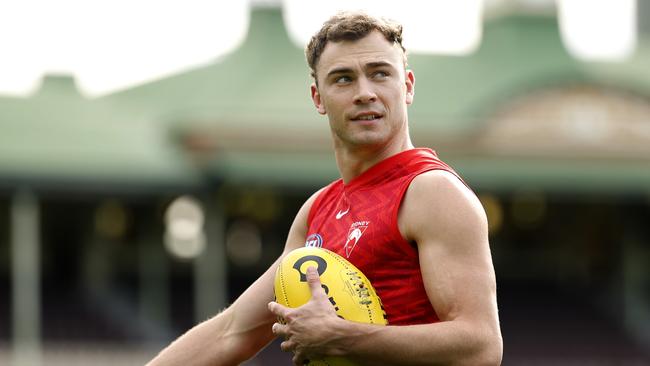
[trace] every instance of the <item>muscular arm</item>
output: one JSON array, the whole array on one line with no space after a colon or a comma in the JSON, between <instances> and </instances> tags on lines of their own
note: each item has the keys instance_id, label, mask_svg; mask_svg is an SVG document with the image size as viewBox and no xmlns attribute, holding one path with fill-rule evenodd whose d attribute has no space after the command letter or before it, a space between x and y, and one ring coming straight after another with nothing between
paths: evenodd
<instances>
[{"instance_id":1,"label":"muscular arm","mask_svg":"<svg viewBox=\"0 0 650 366\"><path fill-rule=\"evenodd\" d=\"M317 320L326 323L317 328L326 339L316 339L292 332L295 328L274 325L275 333L291 336L283 345L283 349L298 350L294 363L299 364L303 358L327 355L344 356L366 365L498 365L501 361L502 343L497 314L495 278L489 248L485 213L473 193L449 173L437 171L423 174L414 180L405 196L399 216L400 230L406 238L417 243L424 283L429 298L440 319L439 323L408 326L392 326L382 327L345 321L330 314ZM320 296L317 285L312 290L315 304ZM284 315L305 321L301 313ZM312 275L311 282L318 281L317 275ZM278 310L273 304L270 309Z\"/></svg>"},{"instance_id":2,"label":"muscular arm","mask_svg":"<svg viewBox=\"0 0 650 366\"><path fill-rule=\"evenodd\" d=\"M377 357L377 361L392 359L396 361L409 360L399 364L459 364L476 365L500 363L502 348L496 302L496 284L487 235L487 222L484 211L474 194L456 178L445 172L435 171L420 176L414 180L405 197L399 219L400 228L405 237L417 243L423 279L428 296L440 319L439 323L407 327L391 327L373 330L374 337L360 337L354 347L360 350L361 356Z\"/></svg>"},{"instance_id":3,"label":"muscular arm","mask_svg":"<svg viewBox=\"0 0 650 366\"><path fill-rule=\"evenodd\" d=\"M201 366L199 365L222 366L237 365L253 356L275 338L270 328L277 318L268 310L267 304L274 299L273 286L275 271L280 260L279 258L267 271L244 292L232 305L217 315L191 329L161 351L159 355L149 362L147 366L185 365ZM304 244L307 227L307 217L311 206L317 194L314 194L301 208L292 225L286 242L284 251L280 258L290 251Z\"/></svg>"}]
</instances>

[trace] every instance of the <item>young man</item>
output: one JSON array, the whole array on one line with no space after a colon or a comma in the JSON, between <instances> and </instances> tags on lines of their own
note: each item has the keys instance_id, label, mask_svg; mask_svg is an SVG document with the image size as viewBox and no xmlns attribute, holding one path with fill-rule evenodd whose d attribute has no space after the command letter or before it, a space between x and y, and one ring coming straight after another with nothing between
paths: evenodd
<instances>
[{"instance_id":1,"label":"young man","mask_svg":"<svg viewBox=\"0 0 650 366\"><path fill-rule=\"evenodd\" d=\"M428 149L414 149L409 136L407 107L414 100L414 73L406 68L406 58L401 42L401 26L357 13L344 13L331 18L312 39L306 51L314 79L311 95L317 111L328 117L334 143L335 156L342 178L322 189L306 201L292 224L283 255L296 248L316 243L344 256L366 274L382 299L389 321L388 327L350 322L337 317L322 288L315 268L308 268L308 280L312 293L312 300L300 308L290 309L273 302L273 281L277 261L228 308L213 318L193 328L160 353L149 365L236 365L253 356L276 336L285 337L280 348L293 354L294 365L301 365L306 359L340 355L363 365L428 365L432 364L497 365L502 361L502 343L497 311L495 278L488 241L486 216L478 200L454 172ZM277 316L284 317L286 324L276 323Z\"/></svg>"}]
</instances>

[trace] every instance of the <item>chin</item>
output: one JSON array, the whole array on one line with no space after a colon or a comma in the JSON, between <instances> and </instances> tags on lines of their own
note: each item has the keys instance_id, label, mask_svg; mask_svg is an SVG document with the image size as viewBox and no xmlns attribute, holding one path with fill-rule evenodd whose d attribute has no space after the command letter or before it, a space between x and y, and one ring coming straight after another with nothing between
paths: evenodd
<instances>
[{"instance_id":1,"label":"chin","mask_svg":"<svg viewBox=\"0 0 650 366\"><path fill-rule=\"evenodd\" d=\"M386 145L391 140L390 132L383 129L355 129L357 130L335 131L334 135L336 140L336 145L341 145L352 149L356 149L370 147Z\"/></svg>"},{"instance_id":2,"label":"chin","mask_svg":"<svg viewBox=\"0 0 650 366\"><path fill-rule=\"evenodd\" d=\"M377 148L385 145L388 143L387 139L381 138L359 138L349 142L347 145L354 149Z\"/></svg>"}]
</instances>

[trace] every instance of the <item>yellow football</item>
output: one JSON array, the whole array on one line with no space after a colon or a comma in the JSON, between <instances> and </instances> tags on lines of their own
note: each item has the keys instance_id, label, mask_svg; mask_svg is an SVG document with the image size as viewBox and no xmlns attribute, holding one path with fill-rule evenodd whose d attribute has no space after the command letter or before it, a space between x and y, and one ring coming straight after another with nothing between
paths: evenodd
<instances>
[{"instance_id":1,"label":"yellow football","mask_svg":"<svg viewBox=\"0 0 650 366\"><path fill-rule=\"evenodd\" d=\"M344 319L357 322L382 325L387 325L386 315L380 300L370 282L363 273L348 261L335 253L322 248L312 247L303 247L292 251L284 257L276 271L274 287L276 302L288 307L295 308L307 303L311 297L311 292L307 283L306 272L309 266L315 267L319 273L321 283L338 316ZM306 365L317 366L352 366L356 364L339 357L327 357L321 360L312 360Z\"/></svg>"}]
</instances>

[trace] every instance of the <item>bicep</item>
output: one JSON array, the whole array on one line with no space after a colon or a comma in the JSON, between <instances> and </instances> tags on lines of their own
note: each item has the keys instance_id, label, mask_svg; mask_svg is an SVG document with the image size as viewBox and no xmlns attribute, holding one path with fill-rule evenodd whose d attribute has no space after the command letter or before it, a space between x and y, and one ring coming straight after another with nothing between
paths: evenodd
<instances>
[{"instance_id":1,"label":"bicep","mask_svg":"<svg viewBox=\"0 0 650 366\"><path fill-rule=\"evenodd\" d=\"M487 233L487 222L484 211L474 194L455 178L444 173L426 175L419 181L414 181L405 198L404 216L408 223L409 236L417 243L423 279L428 296L437 314L441 321L458 320L468 321L477 325L483 324L493 327L497 318L496 307L496 286Z\"/></svg>"},{"instance_id":2,"label":"bicep","mask_svg":"<svg viewBox=\"0 0 650 366\"><path fill-rule=\"evenodd\" d=\"M476 249L474 251L457 248L448 248L463 240L459 238L447 241L437 240L422 240L418 246L422 273L425 287L430 300L437 314L441 320L479 319L486 314L495 314L495 278L489 254L484 248L488 246L486 241L475 242Z\"/></svg>"}]
</instances>

